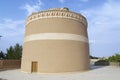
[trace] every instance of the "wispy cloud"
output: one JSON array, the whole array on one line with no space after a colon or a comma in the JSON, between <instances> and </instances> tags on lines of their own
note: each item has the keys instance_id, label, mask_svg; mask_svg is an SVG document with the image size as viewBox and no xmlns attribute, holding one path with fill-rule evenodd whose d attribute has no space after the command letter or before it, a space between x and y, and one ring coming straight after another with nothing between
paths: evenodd
<instances>
[{"instance_id":1,"label":"wispy cloud","mask_svg":"<svg viewBox=\"0 0 120 80\"><path fill-rule=\"evenodd\" d=\"M82 2L88 2L90 0L79 0ZM60 3L64 3L66 1L64 0L59 0Z\"/></svg>"},{"instance_id":2,"label":"wispy cloud","mask_svg":"<svg viewBox=\"0 0 120 80\"><path fill-rule=\"evenodd\" d=\"M21 7L19 8L26 10L27 14L28 15L30 15L32 12L36 12L40 10L42 5L43 5L43 2L40 0L38 0L32 5L28 3L27 3Z\"/></svg>"},{"instance_id":3,"label":"wispy cloud","mask_svg":"<svg viewBox=\"0 0 120 80\"><path fill-rule=\"evenodd\" d=\"M17 43L23 44L21 43L23 43L23 39L24 35L23 36L24 32L24 20L16 20L10 19L6 18L8 19L1 19L0 22L0 35L2 35L3 36L0 41L0 50L6 51L6 47L7 49L8 47Z\"/></svg>"},{"instance_id":4,"label":"wispy cloud","mask_svg":"<svg viewBox=\"0 0 120 80\"><path fill-rule=\"evenodd\" d=\"M15 21L17 20L7 19L2 19L0 22L0 34L4 36L15 36L21 34L25 33L24 32L24 26L23 23L24 25L24 20L19 20Z\"/></svg>"},{"instance_id":5,"label":"wispy cloud","mask_svg":"<svg viewBox=\"0 0 120 80\"><path fill-rule=\"evenodd\" d=\"M119 43L120 45L120 40L119 36L120 37L119 33L120 33L120 7L119 2L111 0L107 0L107 2L106 2L101 6L100 6L93 8L89 8L86 10L81 11L81 13L83 13L87 17L89 25L88 26L89 38L91 41L95 41L91 43L95 44L97 49L96 49L96 52L98 48L98 50L102 50L100 51L101 53L103 49L99 49L102 48L103 48L107 50L106 48L111 46L113 47L113 43L115 48L112 48L113 49L118 49L117 47ZM112 50L111 52L115 51L116 50ZM109 48L108 49L109 52Z\"/></svg>"},{"instance_id":6,"label":"wispy cloud","mask_svg":"<svg viewBox=\"0 0 120 80\"><path fill-rule=\"evenodd\" d=\"M64 0L59 0L60 3L64 3L66 1Z\"/></svg>"},{"instance_id":7,"label":"wispy cloud","mask_svg":"<svg viewBox=\"0 0 120 80\"><path fill-rule=\"evenodd\" d=\"M79 0L82 2L88 2L90 0Z\"/></svg>"},{"instance_id":8,"label":"wispy cloud","mask_svg":"<svg viewBox=\"0 0 120 80\"><path fill-rule=\"evenodd\" d=\"M105 3L100 7L92 9L94 8L86 10L84 10L81 12L85 15L86 15L87 18L89 23L89 30L92 35L104 34L111 33L116 33L117 30L120 30L120 26L119 28L120 22L120 14L117 13L120 13L120 9L118 8L120 8L119 3L115 2L114 2L109 1Z\"/></svg>"}]
</instances>

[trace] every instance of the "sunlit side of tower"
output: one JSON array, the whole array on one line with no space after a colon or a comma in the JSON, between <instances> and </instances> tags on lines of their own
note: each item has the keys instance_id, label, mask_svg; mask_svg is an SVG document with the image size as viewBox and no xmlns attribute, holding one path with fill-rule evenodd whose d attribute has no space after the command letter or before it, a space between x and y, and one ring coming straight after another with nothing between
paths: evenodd
<instances>
[{"instance_id":1,"label":"sunlit side of tower","mask_svg":"<svg viewBox=\"0 0 120 80\"><path fill-rule=\"evenodd\" d=\"M67 8L53 8L48 10L35 13L34 13L27 18L26 23L26 28L24 42L23 50L22 61L21 69L22 71L32 73L30 72L49 73L70 72L90 70L89 69L89 45L87 31L87 22L85 17L80 14L73 12L69 11L69 9Z\"/></svg>"}]
</instances>

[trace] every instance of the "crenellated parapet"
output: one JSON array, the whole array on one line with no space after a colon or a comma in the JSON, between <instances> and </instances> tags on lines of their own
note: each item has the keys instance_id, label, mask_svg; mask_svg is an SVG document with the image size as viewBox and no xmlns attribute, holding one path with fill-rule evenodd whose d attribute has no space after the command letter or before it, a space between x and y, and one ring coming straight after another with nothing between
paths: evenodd
<instances>
[{"instance_id":1,"label":"crenellated parapet","mask_svg":"<svg viewBox=\"0 0 120 80\"><path fill-rule=\"evenodd\" d=\"M86 26L87 26L87 22L85 17L84 17L80 14L74 12L70 12L68 8L54 8L44 11L33 13L31 13L33 14L29 16L26 21L26 25L33 21L40 19L49 18L63 18L72 19L80 22Z\"/></svg>"}]
</instances>

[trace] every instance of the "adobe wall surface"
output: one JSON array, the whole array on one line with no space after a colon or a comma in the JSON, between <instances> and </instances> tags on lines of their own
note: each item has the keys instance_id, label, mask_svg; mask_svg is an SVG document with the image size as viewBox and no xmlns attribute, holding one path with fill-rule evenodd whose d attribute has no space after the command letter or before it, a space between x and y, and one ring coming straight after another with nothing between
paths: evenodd
<instances>
[{"instance_id":1,"label":"adobe wall surface","mask_svg":"<svg viewBox=\"0 0 120 80\"><path fill-rule=\"evenodd\" d=\"M0 69L5 69L16 68L20 68L21 64L21 60L0 60Z\"/></svg>"},{"instance_id":2,"label":"adobe wall surface","mask_svg":"<svg viewBox=\"0 0 120 80\"><path fill-rule=\"evenodd\" d=\"M82 71L89 70L89 45L87 31L87 22L85 18L79 14L74 13L69 11L61 11L57 10L59 11L47 11L39 13L36 13L28 17L27 21L26 22L26 29L25 34L23 51L22 60L21 70L25 72L30 72L31 74L32 62L36 61L38 63L37 72L44 73L48 73L65 72ZM71 14L72 15L67 15L67 14ZM66 14L61 14L64 13Z\"/></svg>"}]
</instances>

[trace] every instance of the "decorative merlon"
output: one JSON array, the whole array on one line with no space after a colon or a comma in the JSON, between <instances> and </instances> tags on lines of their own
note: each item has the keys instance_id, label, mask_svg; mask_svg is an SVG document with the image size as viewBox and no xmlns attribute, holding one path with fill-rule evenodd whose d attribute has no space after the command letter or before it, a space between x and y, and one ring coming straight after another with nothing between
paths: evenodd
<instances>
[{"instance_id":1,"label":"decorative merlon","mask_svg":"<svg viewBox=\"0 0 120 80\"><path fill-rule=\"evenodd\" d=\"M26 25L33 21L40 19L47 18L63 18L72 19L80 22L86 26L87 24L86 18L80 14L74 12L70 12L68 8L53 8L48 10L35 13L31 13L33 14L29 16L26 21Z\"/></svg>"}]
</instances>

